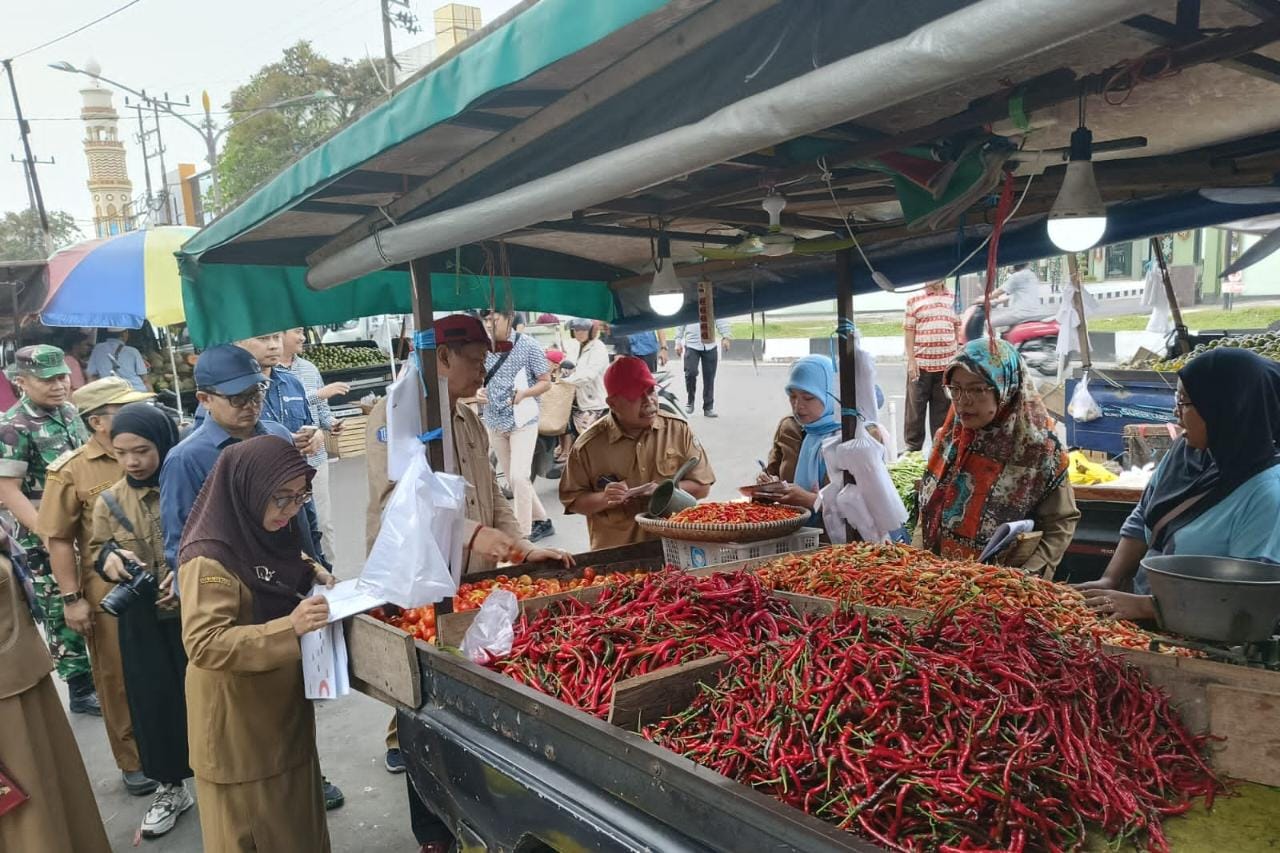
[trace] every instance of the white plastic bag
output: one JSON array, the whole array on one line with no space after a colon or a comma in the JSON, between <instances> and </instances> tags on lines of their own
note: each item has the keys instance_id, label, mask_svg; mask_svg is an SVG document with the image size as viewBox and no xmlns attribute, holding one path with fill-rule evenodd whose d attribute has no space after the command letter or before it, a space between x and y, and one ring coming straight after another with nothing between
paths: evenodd
<instances>
[{"instance_id":1,"label":"white plastic bag","mask_svg":"<svg viewBox=\"0 0 1280 853\"><path fill-rule=\"evenodd\" d=\"M1075 389L1068 407L1068 413L1076 422L1087 422L1101 418L1103 413L1100 407L1092 396L1088 389L1089 373L1085 372Z\"/></svg>"},{"instance_id":2,"label":"white plastic bag","mask_svg":"<svg viewBox=\"0 0 1280 853\"><path fill-rule=\"evenodd\" d=\"M495 589L486 598L463 638L461 649L464 656L478 664L486 664L491 660L503 657L510 653L514 640L514 623L519 616L520 609L516 596L508 590Z\"/></svg>"},{"instance_id":3,"label":"white plastic bag","mask_svg":"<svg viewBox=\"0 0 1280 853\"><path fill-rule=\"evenodd\" d=\"M461 569L463 543L458 532L465 506L465 481L459 476L432 472L420 443L383 512L380 532L366 561L357 586L362 591L408 609L436 602L456 593L457 582L451 566Z\"/></svg>"},{"instance_id":4,"label":"white plastic bag","mask_svg":"<svg viewBox=\"0 0 1280 853\"><path fill-rule=\"evenodd\" d=\"M419 375L412 362L405 362L400 371L399 377L387 388L387 479L395 483L403 478L414 455L421 456L421 412L419 402L421 395Z\"/></svg>"}]
</instances>

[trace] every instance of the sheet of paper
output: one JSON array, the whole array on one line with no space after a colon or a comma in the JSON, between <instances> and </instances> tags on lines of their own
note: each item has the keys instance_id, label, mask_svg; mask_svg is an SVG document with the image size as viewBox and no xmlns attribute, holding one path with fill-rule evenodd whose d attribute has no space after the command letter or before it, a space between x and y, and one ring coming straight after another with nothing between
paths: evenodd
<instances>
[{"instance_id":1,"label":"sheet of paper","mask_svg":"<svg viewBox=\"0 0 1280 853\"><path fill-rule=\"evenodd\" d=\"M384 600L357 589L358 579L350 579L339 582L331 590L320 586L315 587L314 594L322 595L327 599L330 610L328 619L330 623L367 611L385 604Z\"/></svg>"},{"instance_id":2,"label":"sheet of paper","mask_svg":"<svg viewBox=\"0 0 1280 853\"><path fill-rule=\"evenodd\" d=\"M536 398L526 398L514 406L514 419L517 427L521 426L539 418L539 405ZM530 389L530 384L527 369L523 368L516 373L513 383L514 388L517 392Z\"/></svg>"},{"instance_id":3,"label":"sheet of paper","mask_svg":"<svg viewBox=\"0 0 1280 853\"><path fill-rule=\"evenodd\" d=\"M332 633L332 639L335 661L335 680L336 684L335 695L340 696L348 695L350 691L348 654L345 642L345 632L341 622L336 622L329 626Z\"/></svg>"},{"instance_id":4,"label":"sheet of paper","mask_svg":"<svg viewBox=\"0 0 1280 853\"><path fill-rule=\"evenodd\" d=\"M300 643L304 681L304 696L309 699L335 699L336 680L337 676L333 648L331 626L326 627L304 634L301 638Z\"/></svg>"}]
</instances>

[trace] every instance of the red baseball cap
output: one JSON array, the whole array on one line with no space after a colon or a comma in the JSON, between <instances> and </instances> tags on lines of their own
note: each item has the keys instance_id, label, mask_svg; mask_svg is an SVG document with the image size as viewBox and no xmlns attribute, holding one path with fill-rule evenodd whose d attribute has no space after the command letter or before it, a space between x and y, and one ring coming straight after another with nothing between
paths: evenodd
<instances>
[{"instance_id":1,"label":"red baseball cap","mask_svg":"<svg viewBox=\"0 0 1280 853\"><path fill-rule=\"evenodd\" d=\"M464 314L454 314L434 321L433 326L435 333L437 345L464 345L470 343L483 343L487 349L492 350L492 343L487 331L481 321L475 317Z\"/></svg>"},{"instance_id":2,"label":"red baseball cap","mask_svg":"<svg viewBox=\"0 0 1280 853\"><path fill-rule=\"evenodd\" d=\"M616 359L605 372L603 379L607 395L620 397L630 400L638 400L656 386L656 382L648 366L642 359L632 356L624 356Z\"/></svg>"}]
</instances>

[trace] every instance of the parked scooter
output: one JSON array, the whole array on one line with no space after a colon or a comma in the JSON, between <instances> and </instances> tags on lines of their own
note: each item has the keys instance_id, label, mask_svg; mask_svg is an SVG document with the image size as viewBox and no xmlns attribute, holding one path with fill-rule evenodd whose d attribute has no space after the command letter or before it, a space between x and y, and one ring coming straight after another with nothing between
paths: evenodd
<instances>
[{"instance_id":1,"label":"parked scooter","mask_svg":"<svg viewBox=\"0 0 1280 853\"><path fill-rule=\"evenodd\" d=\"M1057 342L1061 326L1054 318L1021 322L1004 331L1001 337L1017 349L1028 366L1045 377L1056 376L1058 360ZM986 315L983 303L976 303L968 308L961 317L965 340L970 342L986 334Z\"/></svg>"}]
</instances>

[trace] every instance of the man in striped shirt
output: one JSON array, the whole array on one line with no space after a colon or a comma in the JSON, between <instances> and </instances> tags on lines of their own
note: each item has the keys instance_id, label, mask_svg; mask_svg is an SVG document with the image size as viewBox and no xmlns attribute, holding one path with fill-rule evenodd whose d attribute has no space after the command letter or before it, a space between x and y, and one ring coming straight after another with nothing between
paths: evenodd
<instances>
[{"instance_id":1,"label":"man in striped shirt","mask_svg":"<svg viewBox=\"0 0 1280 853\"><path fill-rule=\"evenodd\" d=\"M907 362L907 392L905 422L906 450L917 451L923 448L926 416L932 436L943 426L950 404L943 385L944 372L963 344L961 322L954 308L954 298L943 280L928 282L924 291L912 297L907 304L904 327Z\"/></svg>"}]
</instances>

